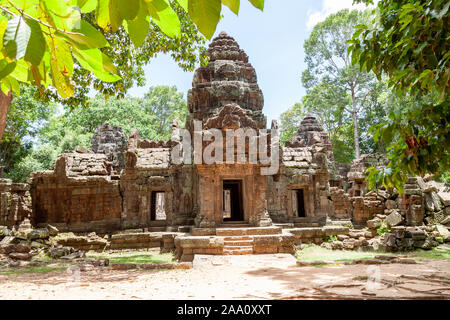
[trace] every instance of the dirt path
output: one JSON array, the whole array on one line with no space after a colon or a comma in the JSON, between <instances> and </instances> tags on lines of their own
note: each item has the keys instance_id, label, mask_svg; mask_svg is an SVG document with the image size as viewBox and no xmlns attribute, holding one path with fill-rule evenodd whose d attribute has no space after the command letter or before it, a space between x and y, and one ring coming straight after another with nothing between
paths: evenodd
<instances>
[{"instance_id":1,"label":"dirt path","mask_svg":"<svg viewBox=\"0 0 450 320\"><path fill-rule=\"evenodd\" d=\"M359 265L345 265L318 267L297 267L293 256L286 254L268 255L226 256L205 256L197 255L192 269L186 270L142 271L138 270L124 271L115 271L98 268L90 271L80 272L78 281L77 272L73 273L65 270L55 271L45 274L0 275L0 299L233 299L338 298L343 296L368 298L387 297L397 298L432 297L450 298L450 260L428 260L416 265L391 264L375 266ZM367 277L377 277L379 271L378 288L367 291Z\"/></svg>"}]
</instances>

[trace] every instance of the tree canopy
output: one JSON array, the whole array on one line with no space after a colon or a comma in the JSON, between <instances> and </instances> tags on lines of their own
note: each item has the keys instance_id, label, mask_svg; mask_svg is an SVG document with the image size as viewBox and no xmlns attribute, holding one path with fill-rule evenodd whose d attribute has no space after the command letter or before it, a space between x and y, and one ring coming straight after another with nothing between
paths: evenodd
<instances>
[{"instance_id":1,"label":"tree canopy","mask_svg":"<svg viewBox=\"0 0 450 320\"><path fill-rule=\"evenodd\" d=\"M127 97L120 99L114 97L107 99L100 94L89 100L89 107L76 108L60 115L54 105L47 106L33 96L34 87L29 87L24 90L27 94L14 101L11 110L12 115L8 121L8 127L16 127L20 128L24 125L29 128L27 132L17 135L16 139L11 141L4 139L0 145L0 156L6 155L10 161L5 162L4 175L18 181L23 181L28 178L30 173L34 171L48 169L53 165L58 155L66 150L73 150L77 145L91 148L91 138L96 128L107 122L113 126L119 126L123 128L125 134L129 134L134 129L138 130L143 139L168 140L171 135L171 119L178 119L182 127L185 122L187 111L187 104L182 94L174 87L158 86L150 88L143 98L137 98ZM18 106L22 108L20 116L15 116ZM31 110L30 114L24 115L23 111ZM5 133L5 137L10 136L9 129ZM27 103L20 103L27 98ZM30 137L35 139L30 143ZM29 122L24 124L24 120Z\"/></svg>"},{"instance_id":2,"label":"tree canopy","mask_svg":"<svg viewBox=\"0 0 450 320\"><path fill-rule=\"evenodd\" d=\"M362 70L371 70L380 78L384 75L388 76L390 86L398 97L392 101L398 106L390 112L386 122L374 127L372 131L376 140L382 140L388 147L390 163L386 169L381 171L372 168L368 178L372 186L382 185L400 188L408 175L423 175L430 173L439 175L450 170L450 134L449 130L450 104L448 97L450 85L450 2L443 0L428 1L410 0L380 0L377 5L375 18L371 24L362 24L357 26L350 44L349 51L352 55L353 63L358 64ZM373 0L356 0L355 2L373 3Z\"/></svg>"},{"instance_id":3,"label":"tree canopy","mask_svg":"<svg viewBox=\"0 0 450 320\"><path fill-rule=\"evenodd\" d=\"M332 141L336 146L338 151L336 158L345 163L351 162L354 156L359 159L362 145L361 139L360 120L368 114L376 101L376 94L381 90L379 82L373 72L361 71L358 65L352 64L351 56L349 57L347 53L349 45L347 41L352 39L354 27L368 20L370 15L366 12L342 10L334 14L329 15L325 20L315 25L310 36L304 43L305 57L307 68L302 74L302 82L307 90L307 94L303 99L303 103L308 112L316 114L330 135ZM350 129L349 122L353 127L353 134Z\"/></svg>"},{"instance_id":4,"label":"tree canopy","mask_svg":"<svg viewBox=\"0 0 450 320\"><path fill-rule=\"evenodd\" d=\"M29 83L47 88L51 84L62 98L72 97L75 91L73 79L74 72L78 66L91 72L100 80L106 82L115 82L121 79L110 55L104 53L110 45L107 38L95 27L97 26L107 32L116 32L120 29L125 30L134 45L138 47L144 43L150 29L150 22L155 24L168 36L182 40L181 25L178 15L167 0L0 0L0 7L0 36L3 40L1 44L0 71L1 90L6 93L11 90L18 92L20 83ZM221 0L178 0L177 2L206 37L211 38L219 21L222 4ZM239 0L222 0L237 15L239 10ZM83 19L81 15L92 13L96 26ZM249 0L253 5L263 10L264 0ZM117 55L123 53L117 51L109 53ZM74 66L74 59L79 64Z\"/></svg>"}]
</instances>

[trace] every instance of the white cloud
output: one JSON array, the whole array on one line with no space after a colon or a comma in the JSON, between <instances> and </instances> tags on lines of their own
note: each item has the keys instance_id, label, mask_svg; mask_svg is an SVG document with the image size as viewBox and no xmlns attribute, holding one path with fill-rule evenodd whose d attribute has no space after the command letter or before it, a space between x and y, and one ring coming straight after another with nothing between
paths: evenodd
<instances>
[{"instance_id":1,"label":"white cloud","mask_svg":"<svg viewBox=\"0 0 450 320\"><path fill-rule=\"evenodd\" d=\"M335 13L343 9L354 9L363 10L368 7L363 4L359 4L353 5L353 0L322 0L322 11L317 11L309 10L307 14L308 18L306 24L308 30L311 30L317 23L325 20L328 15Z\"/></svg>"}]
</instances>

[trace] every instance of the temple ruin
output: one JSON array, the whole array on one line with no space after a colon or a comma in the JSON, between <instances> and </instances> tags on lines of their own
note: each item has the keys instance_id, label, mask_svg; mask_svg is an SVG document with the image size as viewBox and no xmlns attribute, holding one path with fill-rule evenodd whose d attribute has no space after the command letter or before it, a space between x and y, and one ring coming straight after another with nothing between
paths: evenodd
<instances>
[{"instance_id":1,"label":"temple ruin","mask_svg":"<svg viewBox=\"0 0 450 320\"><path fill-rule=\"evenodd\" d=\"M411 178L402 197L392 190L368 191L364 171L370 166L384 166L386 161L381 155L364 155L350 166L335 164L330 138L312 114L304 118L292 140L279 148L279 168L275 174L261 175L261 169L269 165L249 162L252 151L247 140L234 139L233 146L245 149L246 161L227 163L223 157L214 163L175 163L172 154L183 143L179 124L174 120L171 140L165 141L153 141L142 139L136 130L127 137L119 127L112 127L106 124L97 129L92 139L92 151L80 148L59 155L53 170L33 173L28 184L14 184L7 180L0 180L0 225L16 226L27 217L36 228L50 224L61 231L109 233L126 229L140 230L143 240L134 242L165 243L168 249L176 247L179 255L187 258L196 253L225 254L292 252L293 245L302 241L321 242L324 236L348 234L348 225L365 226L368 220L395 212L409 226L422 225L426 211L438 212L449 209L450 202L442 203L435 199L436 192L424 189L420 178ZM211 43L207 52L210 60L207 66L198 68L195 72L191 89L188 93L188 115L185 127L193 138L199 131L194 122L201 123L200 131L205 135L219 131L225 136L228 129L253 130L258 133L257 139L266 139L266 155L271 155L272 135L259 135L259 130L268 128L266 118L262 111L264 102L263 94L258 85L256 73L247 56L233 38L222 32ZM113 237L110 244L125 248L124 237ZM202 138L201 149L206 152L215 141ZM277 123L273 120L270 128L277 129ZM152 232L167 232L153 236Z\"/></svg>"}]
</instances>

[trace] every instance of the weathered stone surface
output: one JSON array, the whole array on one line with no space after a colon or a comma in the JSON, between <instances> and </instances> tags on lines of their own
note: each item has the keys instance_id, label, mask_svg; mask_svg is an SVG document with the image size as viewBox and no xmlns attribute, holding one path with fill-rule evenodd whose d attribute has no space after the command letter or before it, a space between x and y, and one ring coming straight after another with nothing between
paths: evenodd
<instances>
[{"instance_id":1,"label":"weathered stone surface","mask_svg":"<svg viewBox=\"0 0 450 320\"><path fill-rule=\"evenodd\" d=\"M31 249L29 245L25 244L22 244L21 243L13 245L13 251L20 253L29 253Z\"/></svg>"},{"instance_id":2,"label":"weathered stone surface","mask_svg":"<svg viewBox=\"0 0 450 320\"><path fill-rule=\"evenodd\" d=\"M10 253L9 256L12 259L26 261L27 261L31 260L32 256L32 255L28 253L24 253L14 252L12 253Z\"/></svg>"},{"instance_id":3,"label":"weathered stone surface","mask_svg":"<svg viewBox=\"0 0 450 320\"><path fill-rule=\"evenodd\" d=\"M445 226L438 224L437 226L436 224L436 229L444 240L446 242L450 242L450 231Z\"/></svg>"},{"instance_id":4,"label":"weathered stone surface","mask_svg":"<svg viewBox=\"0 0 450 320\"><path fill-rule=\"evenodd\" d=\"M371 229L376 229L380 227L382 222L382 220L378 218L373 218L375 219L369 220L367 222L367 226Z\"/></svg>"},{"instance_id":5,"label":"weathered stone surface","mask_svg":"<svg viewBox=\"0 0 450 320\"><path fill-rule=\"evenodd\" d=\"M12 244L0 244L0 253L3 254L8 254L12 252L14 252L14 245Z\"/></svg>"},{"instance_id":6,"label":"weathered stone surface","mask_svg":"<svg viewBox=\"0 0 450 320\"><path fill-rule=\"evenodd\" d=\"M396 226L400 224L403 220L403 218L400 213L399 214L396 210L386 217L386 220L385 220L388 225L392 227L392 226Z\"/></svg>"},{"instance_id":7,"label":"weathered stone surface","mask_svg":"<svg viewBox=\"0 0 450 320\"><path fill-rule=\"evenodd\" d=\"M29 185L20 183L14 183L8 179L0 179L0 225L10 227L19 225L24 219L32 219L32 208L31 199L29 191ZM7 232L5 228L2 232Z\"/></svg>"},{"instance_id":8,"label":"weathered stone surface","mask_svg":"<svg viewBox=\"0 0 450 320\"><path fill-rule=\"evenodd\" d=\"M450 192L446 192L440 191L437 195L445 207L450 206Z\"/></svg>"},{"instance_id":9,"label":"weathered stone surface","mask_svg":"<svg viewBox=\"0 0 450 320\"><path fill-rule=\"evenodd\" d=\"M393 200L386 200L385 205L386 208L389 209L397 209L397 203Z\"/></svg>"},{"instance_id":10,"label":"weathered stone surface","mask_svg":"<svg viewBox=\"0 0 450 320\"><path fill-rule=\"evenodd\" d=\"M46 227L49 234L49 236L57 236L59 232L59 230L55 227L51 225L47 225L47 227Z\"/></svg>"},{"instance_id":11,"label":"weathered stone surface","mask_svg":"<svg viewBox=\"0 0 450 320\"><path fill-rule=\"evenodd\" d=\"M450 224L450 215L449 215L445 217L441 222L442 225L446 225L449 226Z\"/></svg>"},{"instance_id":12,"label":"weathered stone surface","mask_svg":"<svg viewBox=\"0 0 450 320\"><path fill-rule=\"evenodd\" d=\"M102 153L107 155L107 160L111 162L113 167L116 172L120 173L124 169L125 165L125 153L128 145L126 137L123 132L121 127L112 127L107 123L105 123L97 129L92 137L92 149L94 153Z\"/></svg>"},{"instance_id":13,"label":"weathered stone surface","mask_svg":"<svg viewBox=\"0 0 450 320\"><path fill-rule=\"evenodd\" d=\"M71 247L60 247L58 248L52 248L48 251L48 255L52 258L55 259L60 258L64 256L66 256L72 253L73 252L73 248Z\"/></svg>"},{"instance_id":14,"label":"weathered stone surface","mask_svg":"<svg viewBox=\"0 0 450 320\"><path fill-rule=\"evenodd\" d=\"M9 236L13 233L12 232L7 226L0 226L0 238L2 237Z\"/></svg>"},{"instance_id":15,"label":"weathered stone surface","mask_svg":"<svg viewBox=\"0 0 450 320\"><path fill-rule=\"evenodd\" d=\"M110 265L110 268L113 270L127 270L136 269L137 267L137 265L133 263L114 263Z\"/></svg>"},{"instance_id":16,"label":"weathered stone surface","mask_svg":"<svg viewBox=\"0 0 450 320\"><path fill-rule=\"evenodd\" d=\"M440 197L436 192L432 191L430 194L434 207L434 211L438 211L442 210L443 207L441 201ZM443 195L443 196L445 200L446 195ZM443 194L442 192L441 194ZM450 203L449 204L450 206Z\"/></svg>"}]
</instances>

